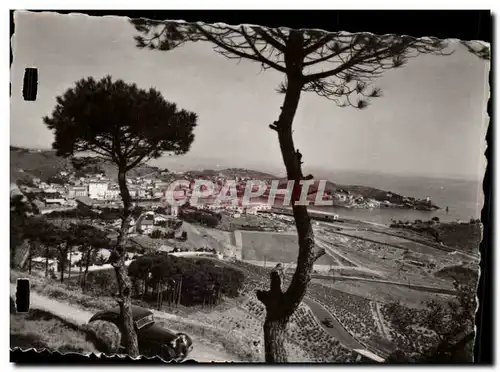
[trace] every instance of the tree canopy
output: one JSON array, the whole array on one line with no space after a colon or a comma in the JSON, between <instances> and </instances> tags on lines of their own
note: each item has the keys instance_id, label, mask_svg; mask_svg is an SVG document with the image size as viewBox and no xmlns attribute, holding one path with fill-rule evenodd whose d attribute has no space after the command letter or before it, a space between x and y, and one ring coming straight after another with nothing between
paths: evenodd
<instances>
[{"instance_id":1,"label":"tree canopy","mask_svg":"<svg viewBox=\"0 0 500 372\"><path fill-rule=\"evenodd\" d=\"M91 77L77 81L74 88L70 88L62 95L57 98L57 104L50 117L44 117L44 121L48 128L54 131L55 139L53 146L58 156L69 157L78 152L91 152L101 159L115 164L126 171L152 158L157 158L166 152L178 155L187 152L194 139L193 130L197 123L197 115L184 109L179 110L176 105L165 100L159 91L153 88L146 90L138 88L135 84L128 84L121 80L113 81L110 75L98 81Z\"/></svg>"},{"instance_id":2,"label":"tree canopy","mask_svg":"<svg viewBox=\"0 0 500 372\"><path fill-rule=\"evenodd\" d=\"M368 33L327 32L319 30L293 30L285 28L272 29L260 26L241 25L233 26L222 24L208 25L200 22L196 23L134 19L132 23L140 34L135 37L137 47L161 50L170 50L181 46L187 42L207 41L212 43L216 52L230 59L247 59L261 64L263 70L272 69L287 74L287 79L276 89L281 93L286 93L289 78L300 79L302 91L312 92L334 101L340 106L351 106L362 109L367 107L370 98L381 97L381 90L373 85L373 78L380 77L385 70L404 66L409 59L418 55L431 53L442 55L450 54L446 42L434 37L418 38L402 35L376 35Z\"/></svg>"}]
</instances>

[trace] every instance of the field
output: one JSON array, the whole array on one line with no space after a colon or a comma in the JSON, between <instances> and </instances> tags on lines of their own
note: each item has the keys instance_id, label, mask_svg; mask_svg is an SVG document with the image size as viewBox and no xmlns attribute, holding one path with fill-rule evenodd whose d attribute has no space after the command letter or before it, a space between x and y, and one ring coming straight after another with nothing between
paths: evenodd
<instances>
[{"instance_id":1,"label":"field","mask_svg":"<svg viewBox=\"0 0 500 372\"><path fill-rule=\"evenodd\" d=\"M266 214L250 215L252 214L243 214L239 217L233 217L227 214L223 213L221 222L219 228L225 231L247 230L254 231L277 231L279 230L288 231L296 229L293 223L284 221L270 217Z\"/></svg>"},{"instance_id":2,"label":"field","mask_svg":"<svg viewBox=\"0 0 500 372\"><path fill-rule=\"evenodd\" d=\"M30 309L29 313L23 314L10 313L10 348L18 347L24 350L35 347L37 350L46 349L63 353L85 353L98 352L93 344L86 340L86 334L75 327L49 313L40 310Z\"/></svg>"},{"instance_id":3,"label":"field","mask_svg":"<svg viewBox=\"0 0 500 372\"><path fill-rule=\"evenodd\" d=\"M363 267L383 273L388 280L397 281L407 283L452 289L452 283L448 278L437 277L433 274L445 266L465 264L460 256L412 242L405 242L406 248L402 248L400 243L396 246L386 242L385 237L389 238L393 241L392 237L363 231L357 233L357 237L325 231L321 235L322 241L331 246L331 250L343 255L348 259L359 264L358 266ZM370 233L370 240L359 239L365 238Z\"/></svg>"},{"instance_id":4,"label":"field","mask_svg":"<svg viewBox=\"0 0 500 372\"><path fill-rule=\"evenodd\" d=\"M197 248L206 247L215 249L218 252L230 256L232 251L235 251L231 246L231 237L232 233L212 228L197 225L184 221L181 230L186 231L188 240L186 242Z\"/></svg>"},{"instance_id":5,"label":"field","mask_svg":"<svg viewBox=\"0 0 500 372\"><path fill-rule=\"evenodd\" d=\"M281 233L259 232L241 231L242 241L242 256L243 260L256 261L264 261L288 263L295 262L297 258L298 250L298 243L296 233ZM319 265L338 265L337 262L326 254L315 262Z\"/></svg>"},{"instance_id":6,"label":"field","mask_svg":"<svg viewBox=\"0 0 500 372\"><path fill-rule=\"evenodd\" d=\"M364 230L358 230L356 231L350 231L346 233L355 237L361 237L359 238L369 239L383 243L392 245L399 246L404 249L406 248L410 248L414 245L422 245L417 243L409 241L405 238L393 235L385 234L381 232L370 231Z\"/></svg>"},{"instance_id":7,"label":"field","mask_svg":"<svg viewBox=\"0 0 500 372\"><path fill-rule=\"evenodd\" d=\"M424 306L422 303L431 300L444 301L453 297L448 295L425 292L385 283L368 282L358 281L338 281L318 279L313 279L313 283L321 284L336 290L342 292L362 297L375 302L384 303L397 302L407 307L420 308Z\"/></svg>"}]
</instances>

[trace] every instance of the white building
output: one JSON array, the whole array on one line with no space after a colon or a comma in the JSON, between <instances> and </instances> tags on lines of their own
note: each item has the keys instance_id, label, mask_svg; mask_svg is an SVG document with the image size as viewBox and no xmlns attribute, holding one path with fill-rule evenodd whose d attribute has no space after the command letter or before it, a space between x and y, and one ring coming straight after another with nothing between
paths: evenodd
<instances>
[{"instance_id":1,"label":"white building","mask_svg":"<svg viewBox=\"0 0 500 372\"><path fill-rule=\"evenodd\" d=\"M94 199L104 199L107 191L108 191L108 183L98 182L91 182L93 183L89 183L89 191L88 189L89 198Z\"/></svg>"},{"instance_id":2,"label":"white building","mask_svg":"<svg viewBox=\"0 0 500 372\"><path fill-rule=\"evenodd\" d=\"M154 184L154 186L156 189L165 190L168 188L169 184L168 182L162 181L155 181Z\"/></svg>"},{"instance_id":3,"label":"white building","mask_svg":"<svg viewBox=\"0 0 500 372\"><path fill-rule=\"evenodd\" d=\"M46 198L44 201L46 205L56 205L54 204L60 205L64 205L66 202L66 200L62 198Z\"/></svg>"},{"instance_id":4,"label":"white building","mask_svg":"<svg viewBox=\"0 0 500 372\"><path fill-rule=\"evenodd\" d=\"M153 197L158 198L160 198L164 196L164 192L158 189L154 189L156 190L153 190Z\"/></svg>"},{"instance_id":5,"label":"white building","mask_svg":"<svg viewBox=\"0 0 500 372\"><path fill-rule=\"evenodd\" d=\"M120 195L120 191L117 189L111 189L105 191L105 199L109 200L113 200L119 198Z\"/></svg>"},{"instance_id":6,"label":"white building","mask_svg":"<svg viewBox=\"0 0 500 372\"><path fill-rule=\"evenodd\" d=\"M68 198L73 199L79 197L87 197L88 195L87 186L73 186L68 188Z\"/></svg>"}]
</instances>

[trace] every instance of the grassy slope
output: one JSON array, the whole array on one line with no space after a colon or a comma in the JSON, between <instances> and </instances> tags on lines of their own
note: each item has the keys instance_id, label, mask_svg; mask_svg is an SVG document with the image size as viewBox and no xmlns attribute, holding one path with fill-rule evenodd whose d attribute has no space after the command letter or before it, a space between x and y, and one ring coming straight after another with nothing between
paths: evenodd
<instances>
[{"instance_id":1,"label":"grassy slope","mask_svg":"<svg viewBox=\"0 0 500 372\"><path fill-rule=\"evenodd\" d=\"M414 224L406 228L393 228L393 232L401 236L408 237L413 240L418 240L427 241L432 244L438 244L436 241L436 235L439 241L449 247L475 254L477 254L482 237L482 229L481 224L476 224L451 222L447 223L442 222L432 225L426 223Z\"/></svg>"},{"instance_id":2,"label":"grassy slope","mask_svg":"<svg viewBox=\"0 0 500 372\"><path fill-rule=\"evenodd\" d=\"M189 310L188 318L181 309L177 309L178 315L167 315L169 327L187 332L203 343L207 343L213 348L218 348L236 356L241 360L254 361L263 361L263 351L259 341L261 337L262 321L249 322L245 312L237 311L232 315L225 312L233 307L234 301L231 306L223 305L210 310L214 315L209 319L202 315L207 312L198 308ZM90 311L104 310L116 306L116 302L113 298L105 296L94 296L82 293L79 287L72 283L66 283L62 284L54 280L46 281L43 277L30 276L23 272L11 271L11 282L15 282L17 277L30 277L31 290L39 294L76 307ZM291 344L287 347L290 355L300 356L302 361L309 361L307 354L298 347ZM135 304L141 306L149 306L139 301ZM240 327L235 326L240 323Z\"/></svg>"},{"instance_id":3,"label":"grassy slope","mask_svg":"<svg viewBox=\"0 0 500 372\"><path fill-rule=\"evenodd\" d=\"M87 341L85 333L72 325L44 311L32 309L27 313L23 314L10 313L10 348L18 347L24 350L29 348L46 349L63 353L73 352L76 353L83 353L98 352L91 342Z\"/></svg>"},{"instance_id":4,"label":"grassy slope","mask_svg":"<svg viewBox=\"0 0 500 372\"><path fill-rule=\"evenodd\" d=\"M481 225L479 224L469 224L465 223L459 224L452 223L448 224L441 223L436 228L438 232L440 241L442 241L445 245L472 253L477 253L482 238Z\"/></svg>"},{"instance_id":5,"label":"grassy slope","mask_svg":"<svg viewBox=\"0 0 500 372\"><path fill-rule=\"evenodd\" d=\"M169 319L169 326L185 330L199 339L209 339L211 343L217 344L233 355L237 355L244 360L263 361L262 329L265 313L261 303L255 298L253 290L258 287L265 288L268 283L268 270L250 265L237 262L224 264L242 271L247 277L245 295L235 299L228 299L225 303L210 309L200 307L194 308L179 308L172 311L178 314L175 319ZM355 357L351 352L340 345L317 324L311 314L304 308L295 315L290 325L287 349L291 362L311 361L324 362L331 362L354 361ZM33 277L32 284L32 290L41 294L88 310L105 309L115 305L113 298L103 296L92 296L81 293L78 287L52 281L48 283L42 278ZM25 276L24 272L11 275L11 281L18 276Z\"/></svg>"}]
</instances>

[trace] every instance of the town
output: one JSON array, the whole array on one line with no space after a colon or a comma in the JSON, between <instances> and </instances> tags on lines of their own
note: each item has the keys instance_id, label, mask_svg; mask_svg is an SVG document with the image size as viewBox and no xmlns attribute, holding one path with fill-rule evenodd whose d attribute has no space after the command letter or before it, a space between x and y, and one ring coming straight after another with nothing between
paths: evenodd
<instances>
[{"instance_id":1,"label":"town","mask_svg":"<svg viewBox=\"0 0 500 372\"><path fill-rule=\"evenodd\" d=\"M144 176L127 178L128 191L135 205L145 206L151 209L166 205L172 196L176 200L188 200L194 195L196 200L192 205L196 207L220 211L233 211L235 216L242 213L255 215L257 211L268 210L277 205L288 206L294 186L282 180L256 179L249 177L235 177L231 180L223 173L207 175L202 178L184 172L169 172L165 170L160 172L154 171ZM34 201L41 214L73 209L79 203L94 207L120 208L122 201L118 184L115 179L108 177L104 172L77 176L75 172L61 171L56 175L45 181L35 176L23 184L24 191L37 195ZM424 199L405 197L389 192L379 191L375 198L364 197L361 192L354 192L333 185L328 181L313 181L303 185L307 188L306 202L320 202L322 206L334 206L342 208L360 208L364 209L385 208L404 208L428 210L440 209L431 202L430 196ZM215 195L225 194L229 183L235 188L238 197L228 201L216 201ZM262 190L254 200L243 195L249 191L257 192L260 186ZM176 215L179 209L172 205L171 214ZM176 189L171 191L171 185L180 182ZM207 185L213 186L212 190L207 190ZM249 187L250 182L256 182Z\"/></svg>"}]
</instances>

